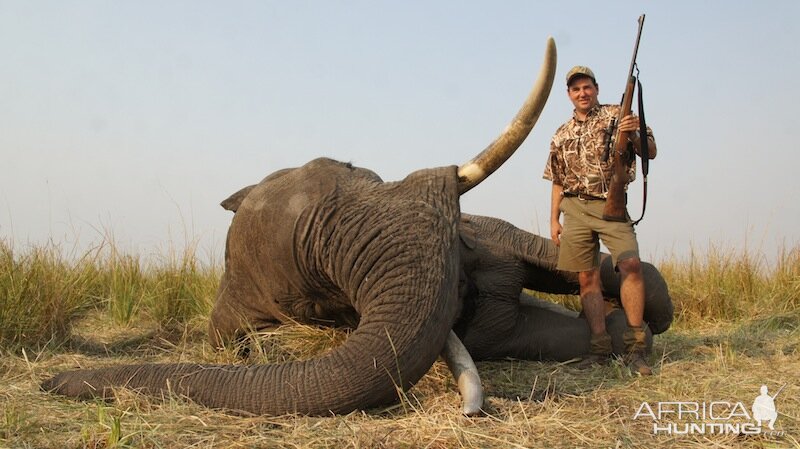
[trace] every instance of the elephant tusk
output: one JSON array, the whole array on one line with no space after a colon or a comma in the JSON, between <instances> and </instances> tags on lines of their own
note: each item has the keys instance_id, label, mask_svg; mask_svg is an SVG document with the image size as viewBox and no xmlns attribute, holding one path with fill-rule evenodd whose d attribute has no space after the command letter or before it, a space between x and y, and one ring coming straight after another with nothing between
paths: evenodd
<instances>
[{"instance_id":1,"label":"elephant tusk","mask_svg":"<svg viewBox=\"0 0 800 449\"><path fill-rule=\"evenodd\" d=\"M451 330L446 341L442 354L445 361L457 382L458 388L462 396L463 403L462 410L463 414L467 416L474 416L482 414L483 400L483 392L479 375L473 360L468 351L453 331Z\"/></svg>"},{"instance_id":2,"label":"elephant tusk","mask_svg":"<svg viewBox=\"0 0 800 449\"><path fill-rule=\"evenodd\" d=\"M525 102L513 120L500 135L500 136L478 155L467 163L460 166L458 170L459 186L459 194L465 193L487 178L509 158L523 142L530 132L538 119L550 93L555 74L557 57L554 39L550 36L547 41L544 60L536 81Z\"/></svg>"}]
</instances>

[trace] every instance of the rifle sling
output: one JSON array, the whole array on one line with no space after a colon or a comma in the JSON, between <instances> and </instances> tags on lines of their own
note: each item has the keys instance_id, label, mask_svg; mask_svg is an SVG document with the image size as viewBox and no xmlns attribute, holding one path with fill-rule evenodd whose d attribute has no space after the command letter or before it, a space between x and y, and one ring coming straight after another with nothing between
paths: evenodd
<instances>
[{"instance_id":1,"label":"rifle sling","mask_svg":"<svg viewBox=\"0 0 800 449\"><path fill-rule=\"evenodd\" d=\"M647 133L647 128L643 103L642 85L639 79L637 77L638 91L638 107L639 117L640 139L640 152L643 180L643 199L641 216L637 220L633 222L634 226L641 222L644 217L647 201L647 179L649 171L649 141Z\"/></svg>"}]
</instances>

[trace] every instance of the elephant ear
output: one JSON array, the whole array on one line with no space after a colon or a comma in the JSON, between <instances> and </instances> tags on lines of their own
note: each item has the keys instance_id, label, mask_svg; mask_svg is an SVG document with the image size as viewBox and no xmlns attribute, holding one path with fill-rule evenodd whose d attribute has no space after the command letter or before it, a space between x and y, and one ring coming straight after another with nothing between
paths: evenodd
<instances>
[{"instance_id":1,"label":"elephant ear","mask_svg":"<svg viewBox=\"0 0 800 449\"><path fill-rule=\"evenodd\" d=\"M256 185L250 185L239 190L220 203L221 206L225 209L236 213L242 202L252 189L256 187Z\"/></svg>"},{"instance_id":2,"label":"elephant ear","mask_svg":"<svg viewBox=\"0 0 800 449\"><path fill-rule=\"evenodd\" d=\"M295 171L295 168L286 168L274 172L266 177L258 184L248 186L241 189L224 200L219 204L225 209L236 213L244 200L252 190L260 184L271 181L273 181Z\"/></svg>"}]
</instances>

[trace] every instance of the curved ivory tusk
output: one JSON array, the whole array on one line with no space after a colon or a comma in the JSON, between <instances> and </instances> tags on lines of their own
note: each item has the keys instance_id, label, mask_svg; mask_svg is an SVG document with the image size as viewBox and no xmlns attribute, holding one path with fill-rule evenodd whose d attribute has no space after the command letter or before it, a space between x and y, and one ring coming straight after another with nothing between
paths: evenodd
<instances>
[{"instance_id":1,"label":"curved ivory tusk","mask_svg":"<svg viewBox=\"0 0 800 449\"><path fill-rule=\"evenodd\" d=\"M479 375L476 367L469 353L455 333L451 330L446 341L442 354L457 383L463 402L462 411L464 415L473 416L481 414L483 403L483 392Z\"/></svg>"},{"instance_id":2,"label":"curved ivory tusk","mask_svg":"<svg viewBox=\"0 0 800 449\"><path fill-rule=\"evenodd\" d=\"M549 95L554 79L556 67L556 49L554 39L550 36L547 41L545 56L536 81L525 102L515 117L497 139L493 142L477 156L465 164L460 166L458 170L459 182L459 194L463 194L481 182L503 164L516 150L522 143L528 135L537 121Z\"/></svg>"}]
</instances>

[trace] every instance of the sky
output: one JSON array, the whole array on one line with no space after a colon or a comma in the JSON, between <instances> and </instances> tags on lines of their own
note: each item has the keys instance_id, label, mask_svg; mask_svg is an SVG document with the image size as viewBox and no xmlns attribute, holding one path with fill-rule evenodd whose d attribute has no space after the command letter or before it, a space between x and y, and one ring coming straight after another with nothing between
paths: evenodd
<instances>
[{"instance_id":1,"label":"sky","mask_svg":"<svg viewBox=\"0 0 800 449\"><path fill-rule=\"evenodd\" d=\"M232 214L218 206L228 195L274 171L326 156L373 170L386 181L398 180L420 168L463 164L497 136L516 113L538 74L547 37L554 36L558 51L556 82L537 126L515 155L491 177L461 198L463 212L499 217L529 231L549 236L550 183L541 178L553 131L572 115L563 76L574 65L589 65L597 75L602 103L618 103L623 91L640 13L646 14L638 61L648 117L660 154L651 162L646 219L636 228L643 258L655 261L720 248L764 254L768 259L800 245L800 206L797 198L799 157L797 108L800 103L800 60L798 56L800 1L541 2L523 1L171 1L0 1L0 237L18 248L54 243L65 248L85 248L110 237L120 248L145 256L193 243L201 256L220 257ZM641 207L641 176L630 188L629 213L638 217Z\"/></svg>"}]
</instances>

